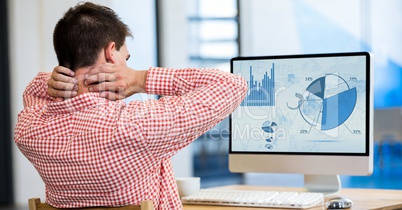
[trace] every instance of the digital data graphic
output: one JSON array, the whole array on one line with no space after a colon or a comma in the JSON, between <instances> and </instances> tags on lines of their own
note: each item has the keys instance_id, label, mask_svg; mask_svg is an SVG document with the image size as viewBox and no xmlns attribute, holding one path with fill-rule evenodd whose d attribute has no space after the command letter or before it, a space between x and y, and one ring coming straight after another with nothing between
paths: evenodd
<instances>
[{"instance_id":1,"label":"digital data graphic","mask_svg":"<svg viewBox=\"0 0 402 210\"><path fill-rule=\"evenodd\" d=\"M365 56L355 57L331 58L333 57L302 59L241 60L233 62L233 73L241 75L247 80L249 89L246 98L232 115L232 136L231 141L232 151L264 152L268 151L287 152L324 152L357 153L366 151L361 141L365 141L366 89L366 71Z\"/></svg>"},{"instance_id":2,"label":"digital data graphic","mask_svg":"<svg viewBox=\"0 0 402 210\"><path fill-rule=\"evenodd\" d=\"M328 74L315 80L306 89L306 96L300 97L300 104L295 108L288 107L291 109L298 109L301 115L306 122L311 125L317 127L321 130L329 130L338 127L348 119L355 107L357 99L357 93L356 88L350 88L347 82L340 76L333 74Z\"/></svg>"},{"instance_id":3,"label":"digital data graphic","mask_svg":"<svg viewBox=\"0 0 402 210\"><path fill-rule=\"evenodd\" d=\"M265 72L261 81L256 81L254 78L253 72L253 68L254 67L250 66L250 71L248 84L249 88L249 93L241 104L241 106L274 106L275 104L275 92L274 94L275 86L275 74L274 63L270 71L270 76L268 76L268 72Z\"/></svg>"}]
</instances>

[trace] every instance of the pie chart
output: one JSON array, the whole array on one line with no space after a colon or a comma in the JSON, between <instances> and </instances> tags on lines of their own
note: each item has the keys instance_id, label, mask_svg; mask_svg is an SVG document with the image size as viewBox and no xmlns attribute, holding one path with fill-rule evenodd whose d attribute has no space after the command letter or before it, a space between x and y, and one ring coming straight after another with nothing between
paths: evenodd
<instances>
[{"instance_id":1,"label":"pie chart","mask_svg":"<svg viewBox=\"0 0 402 210\"><path fill-rule=\"evenodd\" d=\"M261 128L262 128L262 130L268 133L274 133L275 129L276 131L277 125L275 122L265 121L267 122L264 122Z\"/></svg>"},{"instance_id":2,"label":"pie chart","mask_svg":"<svg viewBox=\"0 0 402 210\"><path fill-rule=\"evenodd\" d=\"M357 98L357 92L356 88L350 88L347 82L340 76L333 74L326 74L326 75L317 79L310 83L303 95L303 102L299 108L300 113L305 121L311 125L323 131L334 129L343 123L349 118L355 107Z\"/></svg>"}]
</instances>

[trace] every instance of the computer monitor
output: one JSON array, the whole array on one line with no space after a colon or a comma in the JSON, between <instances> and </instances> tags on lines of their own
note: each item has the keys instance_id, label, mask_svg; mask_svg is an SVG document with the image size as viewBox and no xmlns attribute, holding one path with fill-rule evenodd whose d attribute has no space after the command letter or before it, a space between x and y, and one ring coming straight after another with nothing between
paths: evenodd
<instances>
[{"instance_id":1,"label":"computer monitor","mask_svg":"<svg viewBox=\"0 0 402 210\"><path fill-rule=\"evenodd\" d=\"M229 169L233 172L292 173L304 174L305 180L304 185L309 190L330 193L338 192L341 187L339 175L370 175L373 169L373 95L371 77L372 66L370 53L364 52L291 55L251 57L239 57L231 59L231 71L247 80L249 89L245 99L230 117Z\"/></svg>"}]
</instances>

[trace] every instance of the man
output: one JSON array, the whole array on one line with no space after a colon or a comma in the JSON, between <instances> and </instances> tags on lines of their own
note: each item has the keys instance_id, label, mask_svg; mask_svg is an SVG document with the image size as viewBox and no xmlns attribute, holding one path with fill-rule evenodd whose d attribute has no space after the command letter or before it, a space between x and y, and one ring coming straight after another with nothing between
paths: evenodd
<instances>
[{"instance_id":1,"label":"man","mask_svg":"<svg viewBox=\"0 0 402 210\"><path fill-rule=\"evenodd\" d=\"M247 84L241 77L216 70L153 68L141 71L129 69L126 64L129 54L125 45L125 38L131 34L128 29L111 9L90 3L83 3L71 8L57 24L54 31L54 45L60 67L56 67L52 75L48 73L40 73L28 86L23 94L25 108L19 115L14 137L16 143L21 151L37 169L46 186L46 203L59 208L74 208L94 206L119 206L131 204L138 204L143 200L152 200L157 209L182 209L170 160L173 155L232 113L244 98L247 91ZM113 101L107 98L120 99L139 92L168 96L155 100L125 103L121 100ZM64 101L55 97L73 97ZM68 81L75 81L72 86ZM74 75L73 79L66 75Z\"/></svg>"}]
</instances>

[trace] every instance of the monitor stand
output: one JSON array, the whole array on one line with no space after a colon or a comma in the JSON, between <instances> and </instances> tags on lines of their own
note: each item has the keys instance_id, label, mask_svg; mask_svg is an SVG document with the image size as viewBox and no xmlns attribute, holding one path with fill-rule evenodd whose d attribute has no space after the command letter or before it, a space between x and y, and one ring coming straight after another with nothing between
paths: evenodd
<instances>
[{"instance_id":1,"label":"monitor stand","mask_svg":"<svg viewBox=\"0 0 402 210\"><path fill-rule=\"evenodd\" d=\"M341 183L339 175L306 175L305 173L304 178L304 185L307 190L313 192L321 192L327 195L331 194L335 194L339 192L341 188Z\"/></svg>"}]
</instances>

